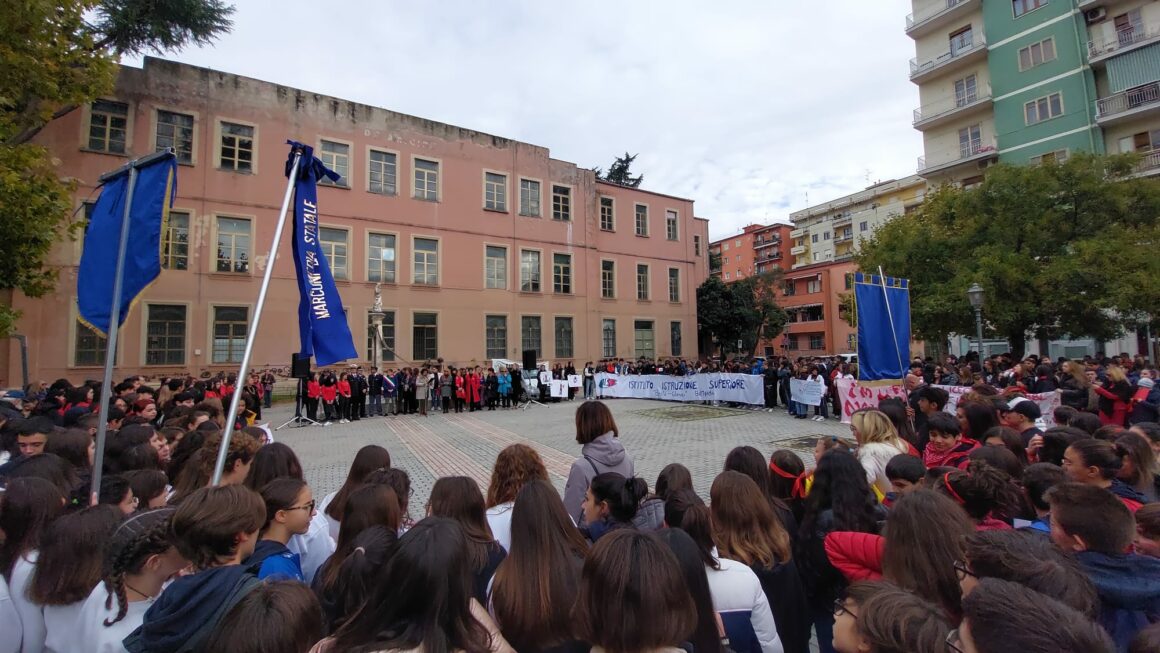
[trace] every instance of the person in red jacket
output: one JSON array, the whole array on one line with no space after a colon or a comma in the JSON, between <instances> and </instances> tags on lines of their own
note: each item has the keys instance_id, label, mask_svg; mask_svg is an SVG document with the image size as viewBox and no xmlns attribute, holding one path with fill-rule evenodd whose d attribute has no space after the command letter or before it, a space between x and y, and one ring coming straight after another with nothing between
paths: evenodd
<instances>
[{"instance_id":1,"label":"person in red jacket","mask_svg":"<svg viewBox=\"0 0 1160 653\"><path fill-rule=\"evenodd\" d=\"M929 440L923 452L923 461L928 469L936 467L957 467L964 470L968 460L969 453L980 447L980 443L961 434L959 421L949 413L937 412L928 416L927 421L929 432Z\"/></svg>"},{"instance_id":2,"label":"person in red jacket","mask_svg":"<svg viewBox=\"0 0 1160 653\"><path fill-rule=\"evenodd\" d=\"M310 373L309 378L306 384L306 391L305 404L307 412L307 417L312 420L317 421L319 400L321 396L321 387L314 373Z\"/></svg>"},{"instance_id":3,"label":"person in red jacket","mask_svg":"<svg viewBox=\"0 0 1160 653\"><path fill-rule=\"evenodd\" d=\"M336 386L337 396L338 414L340 418L340 423L350 423L350 418L351 399L352 393L349 381L349 375L346 373L342 373Z\"/></svg>"},{"instance_id":4,"label":"person in red jacket","mask_svg":"<svg viewBox=\"0 0 1160 653\"><path fill-rule=\"evenodd\" d=\"M324 419L326 423L330 423L335 417L336 412L337 382L332 372L325 372L319 381L320 385L320 391L324 409Z\"/></svg>"},{"instance_id":5,"label":"person in red jacket","mask_svg":"<svg viewBox=\"0 0 1160 653\"><path fill-rule=\"evenodd\" d=\"M469 412L477 410L482 410L482 368L477 366L474 371L468 374L467 383L467 399L469 406Z\"/></svg>"}]
</instances>

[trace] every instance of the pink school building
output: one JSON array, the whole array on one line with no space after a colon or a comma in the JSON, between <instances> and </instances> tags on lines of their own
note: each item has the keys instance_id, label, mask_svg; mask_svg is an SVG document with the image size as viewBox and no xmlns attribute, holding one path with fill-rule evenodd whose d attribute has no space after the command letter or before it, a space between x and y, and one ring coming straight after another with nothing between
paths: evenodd
<instances>
[{"instance_id":1,"label":"pink school building","mask_svg":"<svg viewBox=\"0 0 1160 653\"><path fill-rule=\"evenodd\" d=\"M163 272L144 294L121 330L117 375L236 370L264 267L274 264L273 281L256 344L254 366L286 366L297 347L297 295L288 231L273 262L267 255L286 182L283 171L289 138L313 144L322 160L343 176L339 183L319 188L321 236L365 365L370 356L369 319L375 284L381 282L388 367L438 358L452 364L483 363L492 357L519 360L522 349L537 349L541 359L582 362L607 357L697 356L695 290L708 274L706 219L695 218L692 200L597 181L592 171L552 158L546 148L249 78L148 57L142 68L121 67L114 94L52 123L37 139L61 160L61 175L78 179L77 207L93 194L98 175L162 147L175 147L179 160L177 197L163 247ZM35 301L18 294L10 299L24 314L17 331L27 338L31 380L95 378L103 361L103 340L78 322L75 291L81 243L63 242L52 255L61 277L55 294ZM0 386L20 382L19 347L12 340L0 348Z\"/></svg>"}]
</instances>

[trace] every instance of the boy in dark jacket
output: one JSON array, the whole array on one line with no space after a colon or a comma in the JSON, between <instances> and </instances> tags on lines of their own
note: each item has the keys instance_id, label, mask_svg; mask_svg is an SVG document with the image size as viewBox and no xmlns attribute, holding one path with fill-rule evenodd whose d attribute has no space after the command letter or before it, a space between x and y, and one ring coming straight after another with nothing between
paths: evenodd
<instances>
[{"instance_id":1,"label":"boy in dark jacket","mask_svg":"<svg viewBox=\"0 0 1160 653\"><path fill-rule=\"evenodd\" d=\"M266 509L261 496L239 484L199 489L184 499L174 514L171 528L178 551L197 568L197 572L174 581L146 611L142 624L122 642L129 653L193 653L201 651L209 636L232 607L260 583L252 569L240 563L254 551L259 530L265 521Z\"/></svg>"},{"instance_id":2,"label":"boy in dark jacket","mask_svg":"<svg viewBox=\"0 0 1160 653\"><path fill-rule=\"evenodd\" d=\"M1160 622L1160 559L1127 553L1136 533L1134 518L1129 510L1115 495L1099 487L1075 483L1062 483L1050 489L1046 495L1050 506L1051 538L1064 551L1073 552L1097 590L1100 602L1100 623L1114 639L1118 651L1126 653L1135 634L1150 624Z\"/></svg>"}]
</instances>

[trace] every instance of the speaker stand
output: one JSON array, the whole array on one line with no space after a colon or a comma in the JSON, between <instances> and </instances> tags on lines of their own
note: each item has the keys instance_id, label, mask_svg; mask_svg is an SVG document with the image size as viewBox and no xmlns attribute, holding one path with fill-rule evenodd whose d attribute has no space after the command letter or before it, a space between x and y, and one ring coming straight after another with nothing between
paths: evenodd
<instances>
[{"instance_id":1,"label":"speaker stand","mask_svg":"<svg viewBox=\"0 0 1160 653\"><path fill-rule=\"evenodd\" d=\"M323 426L318 422L302 415L302 404L304 379L299 378L296 393L296 403L294 416L282 424L272 429L276 431L280 430L292 424L298 427L302 427L310 425L317 426Z\"/></svg>"}]
</instances>

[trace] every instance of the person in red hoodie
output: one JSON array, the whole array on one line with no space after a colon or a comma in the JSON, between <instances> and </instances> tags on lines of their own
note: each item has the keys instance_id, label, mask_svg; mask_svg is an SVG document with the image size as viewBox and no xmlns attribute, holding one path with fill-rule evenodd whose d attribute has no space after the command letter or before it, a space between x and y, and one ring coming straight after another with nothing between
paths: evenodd
<instances>
[{"instance_id":1,"label":"person in red hoodie","mask_svg":"<svg viewBox=\"0 0 1160 653\"><path fill-rule=\"evenodd\" d=\"M959 421L949 413L937 412L928 416L927 423L929 431L929 440L923 452L923 461L928 469L942 466L966 468L969 454L981 445L976 440L966 437L961 433Z\"/></svg>"},{"instance_id":2,"label":"person in red hoodie","mask_svg":"<svg viewBox=\"0 0 1160 653\"><path fill-rule=\"evenodd\" d=\"M319 400L321 396L321 388L316 376L312 371L306 384L306 390L305 405L307 413L307 417L311 420L318 421L318 410Z\"/></svg>"},{"instance_id":3,"label":"person in red hoodie","mask_svg":"<svg viewBox=\"0 0 1160 653\"><path fill-rule=\"evenodd\" d=\"M349 375L346 373L341 373L336 387L338 407L338 414L340 418L340 423L349 423L350 419L351 397L352 393L349 381Z\"/></svg>"}]
</instances>

